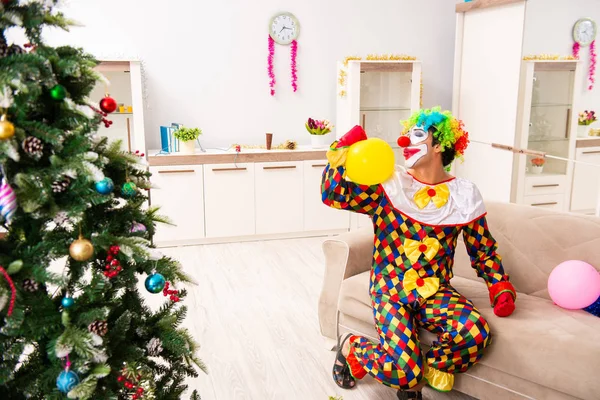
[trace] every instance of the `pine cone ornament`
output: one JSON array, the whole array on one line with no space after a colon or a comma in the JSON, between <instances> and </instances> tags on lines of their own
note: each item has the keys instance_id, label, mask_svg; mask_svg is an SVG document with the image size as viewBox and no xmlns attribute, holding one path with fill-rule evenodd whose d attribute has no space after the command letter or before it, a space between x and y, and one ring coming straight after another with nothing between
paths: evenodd
<instances>
[{"instance_id":1,"label":"pine cone ornament","mask_svg":"<svg viewBox=\"0 0 600 400\"><path fill-rule=\"evenodd\" d=\"M25 279L22 284L22 288L27 292L34 292L38 290L39 286L39 284L32 279Z\"/></svg>"},{"instance_id":2,"label":"pine cone ornament","mask_svg":"<svg viewBox=\"0 0 600 400\"><path fill-rule=\"evenodd\" d=\"M42 156L43 152L44 145L40 139L35 137L30 136L23 140L22 146L23 150L29 155L34 158L38 158Z\"/></svg>"},{"instance_id":3,"label":"pine cone ornament","mask_svg":"<svg viewBox=\"0 0 600 400\"><path fill-rule=\"evenodd\" d=\"M108 332L108 325L106 321L94 321L88 326L88 330L91 332L96 334L100 336L105 336Z\"/></svg>"},{"instance_id":4,"label":"pine cone ornament","mask_svg":"<svg viewBox=\"0 0 600 400\"><path fill-rule=\"evenodd\" d=\"M162 343L160 339L155 337L151 339L147 345L147 351L149 356L158 356L163 350Z\"/></svg>"},{"instance_id":5,"label":"pine cone ornament","mask_svg":"<svg viewBox=\"0 0 600 400\"><path fill-rule=\"evenodd\" d=\"M66 176L64 176L52 183L52 191L55 193L61 193L67 190L71 180Z\"/></svg>"},{"instance_id":6,"label":"pine cone ornament","mask_svg":"<svg viewBox=\"0 0 600 400\"><path fill-rule=\"evenodd\" d=\"M24 54L25 52L26 51L19 46L14 44L10 46L9 46L7 51L7 55Z\"/></svg>"}]
</instances>

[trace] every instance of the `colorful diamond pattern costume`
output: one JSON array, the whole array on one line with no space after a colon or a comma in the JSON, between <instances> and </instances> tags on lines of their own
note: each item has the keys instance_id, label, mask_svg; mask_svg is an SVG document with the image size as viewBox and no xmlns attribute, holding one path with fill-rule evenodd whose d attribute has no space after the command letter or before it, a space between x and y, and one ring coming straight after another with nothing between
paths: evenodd
<instances>
[{"instance_id":1,"label":"colorful diamond pattern costume","mask_svg":"<svg viewBox=\"0 0 600 400\"><path fill-rule=\"evenodd\" d=\"M358 185L345 179L345 169L341 162L326 166L322 182L322 200L328 206L370 215L374 226L374 245L373 262L370 277L370 291L375 323L380 339L379 343L373 343L366 338L357 336L351 337L351 350L347 360L353 376L359 379L369 374L382 383L394 388L406 390L416 386L424 377L434 389L445 391L452 390L455 373L464 372L481 358L484 349L490 342L490 331L487 323L470 301L453 289L450 283L458 236L462 234L473 267L488 286L492 307L500 293L509 292L516 298L516 294L503 269L495 241L488 229L482 197L475 186L464 179L456 178L434 185L419 182L398 166L394 176L383 184L371 186ZM425 354L421 354L417 328L423 328L437 335L438 339Z\"/></svg>"}]
</instances>

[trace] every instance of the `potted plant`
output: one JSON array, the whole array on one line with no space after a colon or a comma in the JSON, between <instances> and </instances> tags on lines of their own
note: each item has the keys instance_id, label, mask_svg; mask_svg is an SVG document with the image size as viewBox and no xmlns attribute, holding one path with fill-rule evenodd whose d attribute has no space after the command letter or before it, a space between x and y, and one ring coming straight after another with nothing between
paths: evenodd
<instances>
[{"instance_id":1,"label":"potted plant","mask_svg":"<svg viewBox=\"0 0 600 400\"><path fill-rule=\"evenodd\" d=\"M543 167L545 163L545 159L541 157L531 158L531 173L536 174L541 174L543 170Z\"/></svg>"},{"instance_id":2,"label":"potted plant","mask_svg":"<svg viewBox=\"0 0 600 400\"><path fill-rule=\"evenodd\" d=\"M175 131L173 136L181 142L181 150L180 150L182 154L195 154L195 144L196 140L202 132L199 128L190 128L182 127Z\"/></svg>"},{"instance_id":3,"label":"potted plant","mask_svg":"<svg viewBox=\"0 0 600 400\"><path fill-rule=\"evenodd\" d=\"M594 111L585 110L584 112L580 112L578 116L578 128L577 137L587 137L589 134L589 125L597 121L597 118Z\"/></svg>"},{"instance_id":4,"label":"potted plant","mask_svg":"<svg viewBox=\"0 0 600 400\"><path fill-rule=\"evenodd\" d=\"M333 125L327 120L317 120L310 118L305 124L306 130L310 133L311 137L311 144L313 148L323 148L328 146L331 142L329 134L333 128Z\"/></svg>"}]
</instances>

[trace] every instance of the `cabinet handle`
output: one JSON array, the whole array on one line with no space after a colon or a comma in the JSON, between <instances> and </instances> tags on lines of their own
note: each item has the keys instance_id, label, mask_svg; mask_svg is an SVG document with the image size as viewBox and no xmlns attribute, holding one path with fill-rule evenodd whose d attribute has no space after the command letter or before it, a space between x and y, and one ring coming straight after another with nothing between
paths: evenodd
<instances>
[{"instance_id":1,"label":"cabinet handle","mask_svg":"<svg viewBox=\"0 0 600 400\"><path fill-rule=\"evenodd\" d=\"M326 167L327 164L313 164L312 167L317 168L322 168Z\"/></svg>"},{"instance_id":2,"label":"cabinet handle","mask_svg":"<svg viewBox=\"0 0 600 400\"><path fill-rule=\"evenodd\" d=\"M193 173L196 171L194 170L159 170L158 173L161 174L178 173Z\"/></svg>"},{"instance_id":3,"label":"cabinet handle","mask_svg":"<svg viewBox=\"0 0 600 400\"><path fill-rule=\"evenodd\" d=\"M272 170L289 169L294 169L297 167L292 165L290 166L264 166L263 169L266 170Z\"/></svg>"},{"instance_id":4,"label":"cabinet handle","mask_svg":"<svg viewBox=\"0 0 600 400\"><path fill-rule=\"evenodd\" d=\"M245 167L241 167L237 168L213 168L212 171L215 172L233 171L245 171L248 169Z\"/></svg>"},{"instance_id":5,"label":"cabinet handle","mask_svg":"<svg viewBox=\"0 0 600 400\"><path fill-rule=\"evenodd\" d=\"M582 154L600 154L600 150L598 151L583 151Z\"/></svg>"},{"instance_id":6,"label":"cabinet handle","mask_svg":"<svg viewBox=\"0 0 600 400\"><path fill-rule=\"evenodd\" d=\"M545 203L535 203L530 205L533 206L539 206L552 205L556 205L559 203L557 202L547 202Z\"/></svg>"},{"instance_id":7,"label":"cabinet handle","mask_svg":"<svg viewBox=\"0 0 600 400\"><path fill-rule=\"evenodd\" d=\"M532 185L533 188L539 188L552 187L556 187L561 186L558 184L543 184L539 185Z\"/></svg>"}]
</instances>

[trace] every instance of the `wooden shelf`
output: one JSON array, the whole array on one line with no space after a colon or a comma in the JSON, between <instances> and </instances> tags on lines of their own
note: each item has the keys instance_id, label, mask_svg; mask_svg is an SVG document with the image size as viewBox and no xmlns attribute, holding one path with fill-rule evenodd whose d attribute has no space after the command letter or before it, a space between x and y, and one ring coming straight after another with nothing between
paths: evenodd
<instances>
[{"instance_id":1,"label":"wooden shelf","mask_svg":"<svg viewBox=\"0 0 600 400\"><path fill-rule=\"evenodd\" d=\"M369 112L390 111L410 111L410 108L405 108L397 107L399 108L393 107L363 107L359 110L362 112Z\"/></svg>"},{"instance_id":2,"label":"wooden shelf","mask_svg":"<svg viewBox=\"0 0 600 400\"><path fill-rule=\"evenodd\" d=\"M474 1L466 2L456 4L456 13L462 13L479 9L487 8L517 3L525 2L527 0L478 0Z\"/></svg>"},{"instance_id":3,"label":"wooden shelf","mask_svg":"<svg viewBox=\"0 0 600 400\"><path fill-rule=\"evenodd\" d=\"M551 103L539 103L537 104L532 104L532 108L545 107L572 107L572 104Z\"/></svg>"},{"instance_id":4,"label":"wooden shelf","mask_svg":"<svg viewBox=\"0 0 600 400\"><path fill-rule=\"evenodd\" d=\"M326 160L326 149L321 149L301 148L296 150L253 150L243 149L238 155L233 151L207 151L205 154L199 151L195 154L188 154L174 153L158 155L156 150L149 152L148 161L150 166L200 165L205 164L216 164L270 162L300 161L311 160Z\"/></svg>"}]
</instances>

